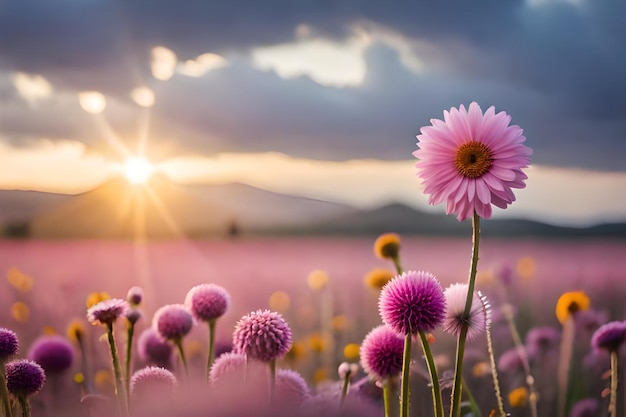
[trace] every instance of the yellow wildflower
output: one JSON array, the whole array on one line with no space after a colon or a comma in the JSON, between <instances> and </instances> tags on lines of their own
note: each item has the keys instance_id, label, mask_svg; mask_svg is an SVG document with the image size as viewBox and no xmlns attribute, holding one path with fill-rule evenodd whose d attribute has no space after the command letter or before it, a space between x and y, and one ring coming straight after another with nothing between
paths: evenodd
<instances>
[{"instance_id":1,"label":"yellow wildflower","mask_svg":"<svg viewBox=\"0 0 626 417\"><path fill-rule=\"evenodd\" d=\"M272 293L269 299L269 308L274 311L281 313L283 313L287 311L290 305L290 297L286 292L282 291L276 291Z\"/></svg>"},{"instance_id":2,"label":"yellow wildflower","mask_svg":"<svg viewBox=\"0 0 626 417\"><path fill-rule=\"evenodd\" d=\"M11 285L16 289L21 292L28 292L32 289L34 285L34 281L32 277L24 273L15 267L11 267L7 273L7 279L10 285Z\"/></svg>"},{"instance_id":3,"label":"yellow wildflower","mask_svg":"<svg viewBox=\"0 0 626 417\"><path fill-rule=\"evenodd\" d=\"M526 405L528 398L528 391L526 387L522 386L514 389L509 393L508 398L509 402L512 407L522 407Z\"/></svg>"},{"instance_id":4,"label":"yellow wildflower","mask_svg":"<svg viewBox=\"0 0 626 417\"><path fill-rule=\"evenodd\" d=\"M364 278L364 282L367 287L377 290L381 290L395 275L394 273L386 269L382 268L375 268L368 272Z\"/></svg>"},{"instance_id":5,"label":"yellow wildflower","mask_svg":"<svg viewBox=\"0 0 626 417\"><path fill-rule=\"evenodd\" d=\"M345 346L343 351L344 355L344 357L348 360L356 360L359 358L360 354L360 348L359 344L354 343L350 343Z\"/></svg>"},{"instance_id":6,"label":"yellow wildflower","mask_svg":"<svg viewBox=\"0 0 626 417\"><path fill-rule=\"evenodd\" d=\"M307 283L309 287L313 290L318 291L324 288L328 283L329 279L328 275L325 271L319 270L314 270L308 275L307 279Z\"/></svg>"},{"instance_id":7,"label":"yellow wildflower","mask_svg":"<svg viewBox=\"0 0 626 417\"><path fill-rule=\"evenodd\" d=\"M557 302L555 312L557 318L562 325L574 314L579 311L583 311L589 309L590 305L590 299L584 291L573 291L571 292L567 292L561 295Z\"/></svg>"},{"instance_id":8,"label":"yellow wildflower","mask_svg":"<svg viewBox=\"0 0 626 417\"><path fill-rule=\"evenodd\" d=\"M375 240L374 247L374 252L379 258L388 259L395 259L399 256L400 242L400 238L398 234L392 233L386 233L381 235Z\"/></svg>"},{"instance_id":9,"label":"yellow wildflower","mask_svg":"<svg viewBox=\"0 0 626 417\"><path fill-rule=\"evenodd\" d=\"M109 294L105 292L93 292L88 295L88 296L86 300L86 308L90 308L96 304L100 303L99 302L107 300L111 298Z\"/></svg>"},{"instance_id":10,"label":"yellow wildflower","mask_svg":"<svg viewBox=\"0 0 626 417\"><path fill-rule=\"evenodd\" d=\"M15 321L23 323L28 321L30 316L30 310L27 304L23 302L19 301L14 303L11 307L11 316Z\"/></svg>"}]
</instances>

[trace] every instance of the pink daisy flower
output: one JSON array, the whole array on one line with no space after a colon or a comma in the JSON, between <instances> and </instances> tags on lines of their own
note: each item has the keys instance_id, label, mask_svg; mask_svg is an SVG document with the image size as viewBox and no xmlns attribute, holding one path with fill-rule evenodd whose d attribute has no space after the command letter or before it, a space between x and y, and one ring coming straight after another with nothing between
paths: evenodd
<instances>
[{"instance_id":1,"label":"pink daisy flower","mask_svg":"<svg viewBox=\"0 0 626 417\"><path fill-rule=\"evenodd\" d=\"M422 127L418 136L418 149L412 154L421 161L417 162L418 174L425 188L424 192L429 195L429 204L434 205L447 201L446 214L456 213L458 221L462 221L472 216L474 210L481 218L490 218L492 214L491 204L504 209L515 200L512 188L524 188L527 176L522 172L522 168L528 167L532 150L523 144L526 138L522 135L523 131L518 125L509 126L510 116L503 112L495 113L495 108L490 106L484 114L477 103L472 102L468 110L462 105L444 112L444 121L437 119L431 119L431 126Z\"/></svg>"}]
</instances>

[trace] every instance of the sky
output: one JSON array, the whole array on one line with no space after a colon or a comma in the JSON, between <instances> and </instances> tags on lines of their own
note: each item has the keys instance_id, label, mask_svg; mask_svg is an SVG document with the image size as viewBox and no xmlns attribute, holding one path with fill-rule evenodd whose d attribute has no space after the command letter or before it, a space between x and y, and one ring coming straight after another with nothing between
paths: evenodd
<instances>
[{"instance_id":1,"label":"sky","mask_svg":"<svg viewBox=\"0 0 626 417\"><path fill-rule=\"evenodd\" d=\"M517 202L505 210L495 209L494 217L528 218L562 225L583 225L626 220L626 28L623 22L626 3L616 0L407 1L347 0L185 0L3 0L0 4L0 189L28 189L79 194L119 174L126 159L142 154L174 180L182 183L243 182L271 190L348 203L369 209L395 200L423 209L444 212L444 206L429 207L415 171L416 134L434 118L442 118L444 110L477 101L485 111L490 105L511 115L512 123L521 126L533 153L527 188L516 192Z\"/></svg>"}]
</instances>

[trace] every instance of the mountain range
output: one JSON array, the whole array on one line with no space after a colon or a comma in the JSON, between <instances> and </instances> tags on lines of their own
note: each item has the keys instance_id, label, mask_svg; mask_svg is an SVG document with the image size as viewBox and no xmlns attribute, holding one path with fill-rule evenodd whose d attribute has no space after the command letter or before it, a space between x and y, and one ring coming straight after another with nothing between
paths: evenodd
<instances>
[{"instance_id":1,"label":"mountain range","mask_svg":"<svg viewBox=\"0 0 626 417\"><path fill-rule=\"evenodd\" d=\"M337 203L277 193L238 183L215 185L183 185L175 183L163 176L156 176L145 186L132 185L123 178L114 178L94 189L81 194L71 195L19 190L0 190L0 236L58 239L77 238L161 238L280 234L312 235L317 234L374 235L386 232L409 234L455 236L468 234L468 222L459 223L453 216L423 212L402 204L391 204L370 210L363 210ZM494 219L481 224L482 233L494 236L588 237L592 236L626 238L626 224L608 224L585 228L565 228L522 219L516 220Z\"/></svg>"}]
</instances>

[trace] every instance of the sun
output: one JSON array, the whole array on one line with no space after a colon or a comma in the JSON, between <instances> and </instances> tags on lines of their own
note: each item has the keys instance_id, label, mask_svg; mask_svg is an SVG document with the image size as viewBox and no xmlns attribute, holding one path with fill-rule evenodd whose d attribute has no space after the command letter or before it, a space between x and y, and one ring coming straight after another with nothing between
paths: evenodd
<instances>
[{"instance_id":1,"label":"sun","mask_svg":"<svg viewBox=\"0 0 626 417\"><path fill-rule=\"evenodd\" d=\"M143 158L139 157L132 157L127 160L124 165L124 173L127 180L133 184L141 185L146 183L150 178L154 172L154 166L147 160Z\"/></svg>"}]
</instances>

